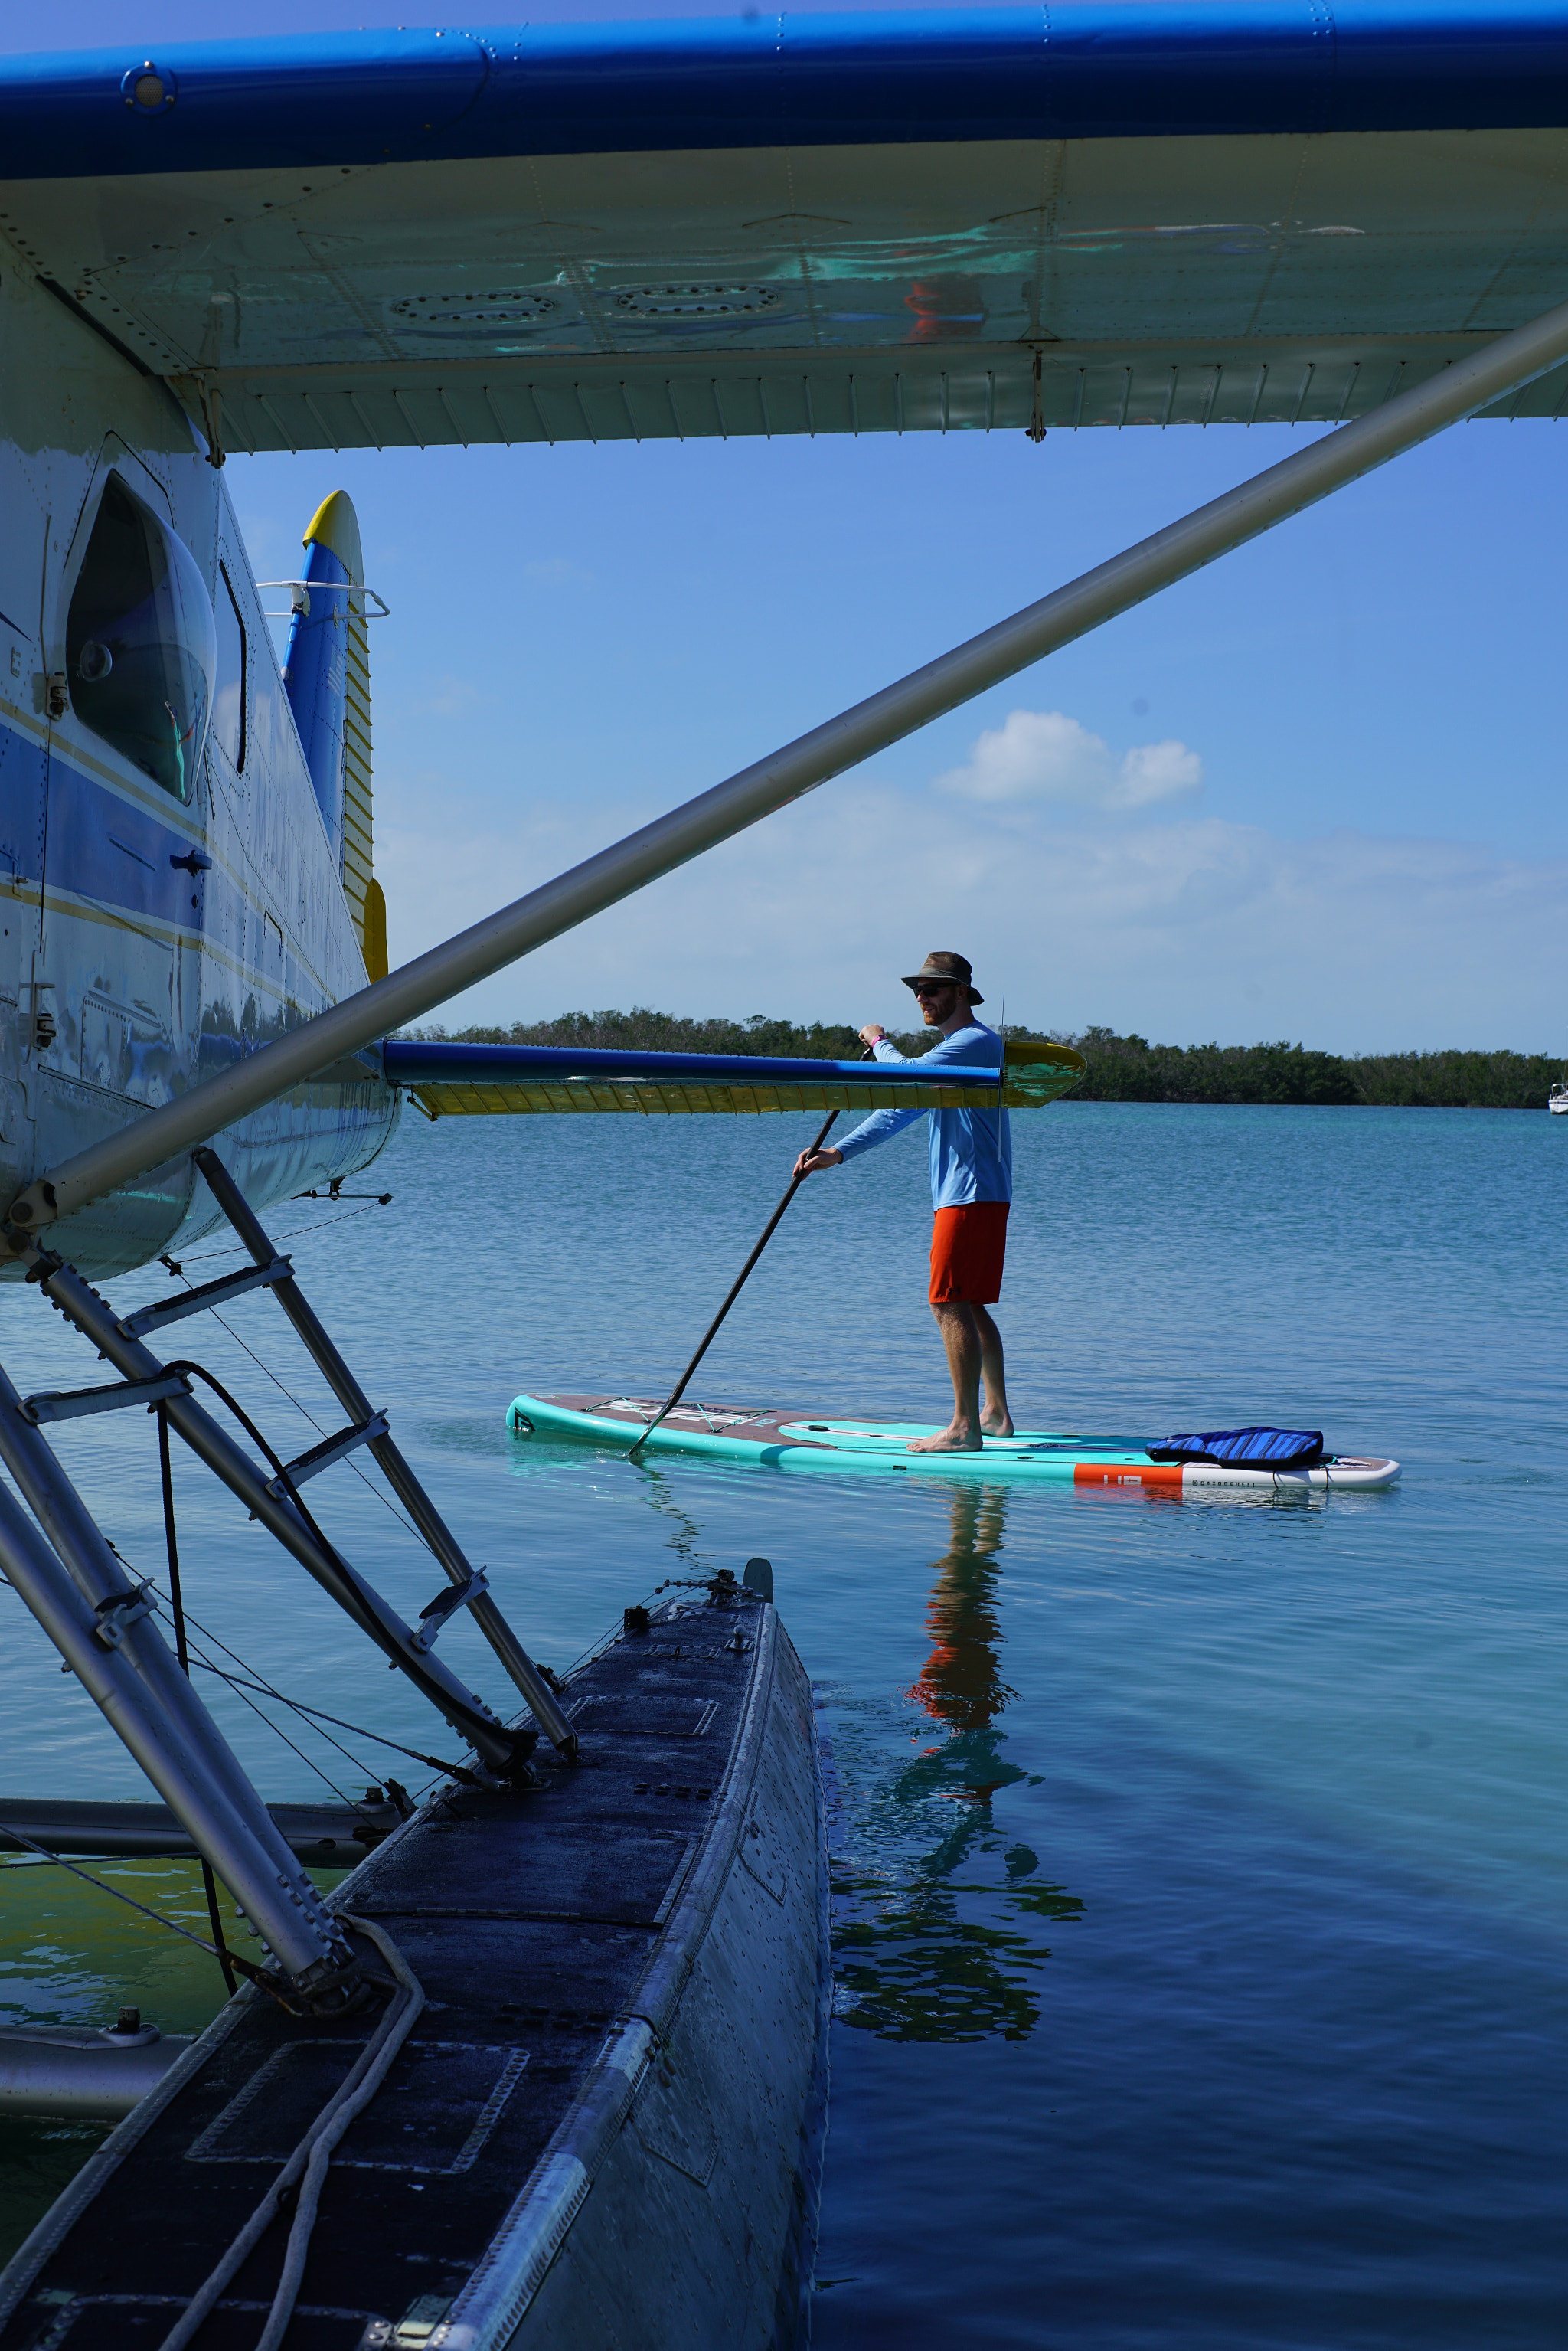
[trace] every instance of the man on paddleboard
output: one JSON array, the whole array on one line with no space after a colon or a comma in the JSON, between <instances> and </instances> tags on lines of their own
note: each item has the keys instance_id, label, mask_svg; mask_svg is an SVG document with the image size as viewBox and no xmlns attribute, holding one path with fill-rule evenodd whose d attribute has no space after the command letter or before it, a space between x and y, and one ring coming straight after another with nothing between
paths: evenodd
<instances>
[{"instance_id":1,"label":"man on paddleboard","mask_svg":"<svg viewBox=\"0 0 1568 2351\"><path fill-rule=\"evenodd\" d=\"M929 1301L944 1342L956 1399L951 1424L935 1436L912 1442L909 1450L926 1452L981 1449L982 1435L1010 1437L1014 1427L1007 1406L1002 1338L988 1309L998 1300L1011 1188L1010 1124L1006 1109L888 1109L876 1110L838 1144L800 1154L794 1168L798 1177L843 1164L926 1115L930 1120L930 1166L934 1217ZM919 1058L923 1066L945 1062L1000 1069L1003 1048L998 1034L974 1018L972 1008L983 1002L967 958L952 951L932 951L918 973L904 978L917 998L925 1026L941 1029L943 1040ZM878 1061L904 1062L879 1023L869 1023L859 1032Z\"/></svg>"}]
</instances>

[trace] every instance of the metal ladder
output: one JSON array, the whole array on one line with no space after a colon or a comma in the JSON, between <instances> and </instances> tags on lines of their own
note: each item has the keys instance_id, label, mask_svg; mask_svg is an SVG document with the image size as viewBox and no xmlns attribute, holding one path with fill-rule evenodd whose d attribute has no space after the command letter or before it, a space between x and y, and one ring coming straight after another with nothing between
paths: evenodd
<instances>
[{"instance_id":1,"label":"metal ladder","mask_svg":"<svg viewBox=\"0 0 1568 2351\"><path fill-rule=\"evenodd\" d=\"M386 1414L374 1408L299 1288L289 1259L278 1253L215 1152L203 1146L193 1156L215 1201L255 1262L249 1267L121 1317L67 1261L45 1249L27 1252L27 1275L121 1376L111 1384L18 1397L0 1372L0 1405L11 1398L32 1426L137 1405L159 1406L174 1430L471 1746L487 1772L502 1779L526 1778L535 1731L508 1727L434 1654L438 1635L457 1611L466 1606L541 1729L565 1760L575 1760L579 1739L547 1683L489 1592L485 1573L472 1565L391 1436ZM165 1364L145 1342L150 1334L259 1288L270 1289L349 1418L347 1424L269 1478L200 1402L181 1363ZM367 1448L449 1582L411 1626L312 1525L298 1500L299 1487L361 1447ZM0 1453L16 1474L15 1437L7 1444L0 1411ZM102 1606L110 1621L129 1603L129 1593Z\"/></svg>"}]
</instances>

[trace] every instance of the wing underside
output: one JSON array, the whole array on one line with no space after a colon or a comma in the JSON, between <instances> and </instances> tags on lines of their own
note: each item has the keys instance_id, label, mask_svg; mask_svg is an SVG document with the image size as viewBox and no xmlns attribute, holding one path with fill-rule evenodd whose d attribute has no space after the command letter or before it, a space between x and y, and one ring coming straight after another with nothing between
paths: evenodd
<instances>
[{"instance_id":1,"label":"wing underside","mask_svg":"<svg viewBox=\"0 0 1568 2351\"><path fill-rule=\"evenodd\" d=\"M1059 0L1051 6L728 26L608 26L242 44L141 59L17 59L0 82L0 232L48 288L178 391L221 446L247 449L1341 420L1364 413L1568 292L1568 7L1222 0L1203 8ZM1568 385L1559 370L1498 413L1555 415Z\"/></svg>"}]
</instances>

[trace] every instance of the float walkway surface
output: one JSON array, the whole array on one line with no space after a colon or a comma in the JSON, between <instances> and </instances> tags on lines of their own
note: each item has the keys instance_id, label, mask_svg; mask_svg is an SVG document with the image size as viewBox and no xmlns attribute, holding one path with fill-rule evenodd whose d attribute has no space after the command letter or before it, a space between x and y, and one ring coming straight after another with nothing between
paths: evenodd
<instances>
[{"instance_id":1,"label":"float walkway surface","mask_svg":"<svg viewBox=\"0 0 1568 2351\"><path fill-rule=\"evenodd\" d=\"M545 2346L658 2340L678 2309L692 2344L765 2347L795 2342L814 2248L825 2080L827 1986L825 1861L812 1710L805 1676L770 1604L723 1575L653 1611L628 1610L625 1630L561 1686L581 1752L570 1766L540 1749L538 1785L511 1792L446 1784L336 1891L333 1907L387 1933L423 1989L425 2002L382 2085L332 2154L287 2342L291 2351L353 2351L427 2340ZM246 1987L103 2146L0 2279L0 2342L7 2351L108 2351L162 2343L361 2057L382 2009L326 2022L293 2014ZM201 2351L253 2351L279 2279L293 2205L288 2198L200 2330Z\"/></svg>"}]
</instances>

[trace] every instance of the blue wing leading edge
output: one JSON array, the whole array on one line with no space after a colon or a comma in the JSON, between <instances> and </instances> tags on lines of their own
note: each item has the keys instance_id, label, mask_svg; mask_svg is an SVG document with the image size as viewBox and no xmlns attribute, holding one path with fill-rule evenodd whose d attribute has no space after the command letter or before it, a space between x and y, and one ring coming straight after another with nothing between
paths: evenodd
<instances>
[{"instance_id":1,"label":"blue wing leading edge","mask_svg":"<svg viewBox=\"0 0 1568 2351\"><path fill-rule=\"evenodd\" d=\"M1568 5L1552 0L1054 0L1041 7L349 35L11 59L0 78L0 229L81 313L177 389L217 444L245 449L1347 419L1557 302L1568 283ZM1504 413L1555 414L1566 385L1561 371L1530 387Z\"/></svg>"}]
</instances>

